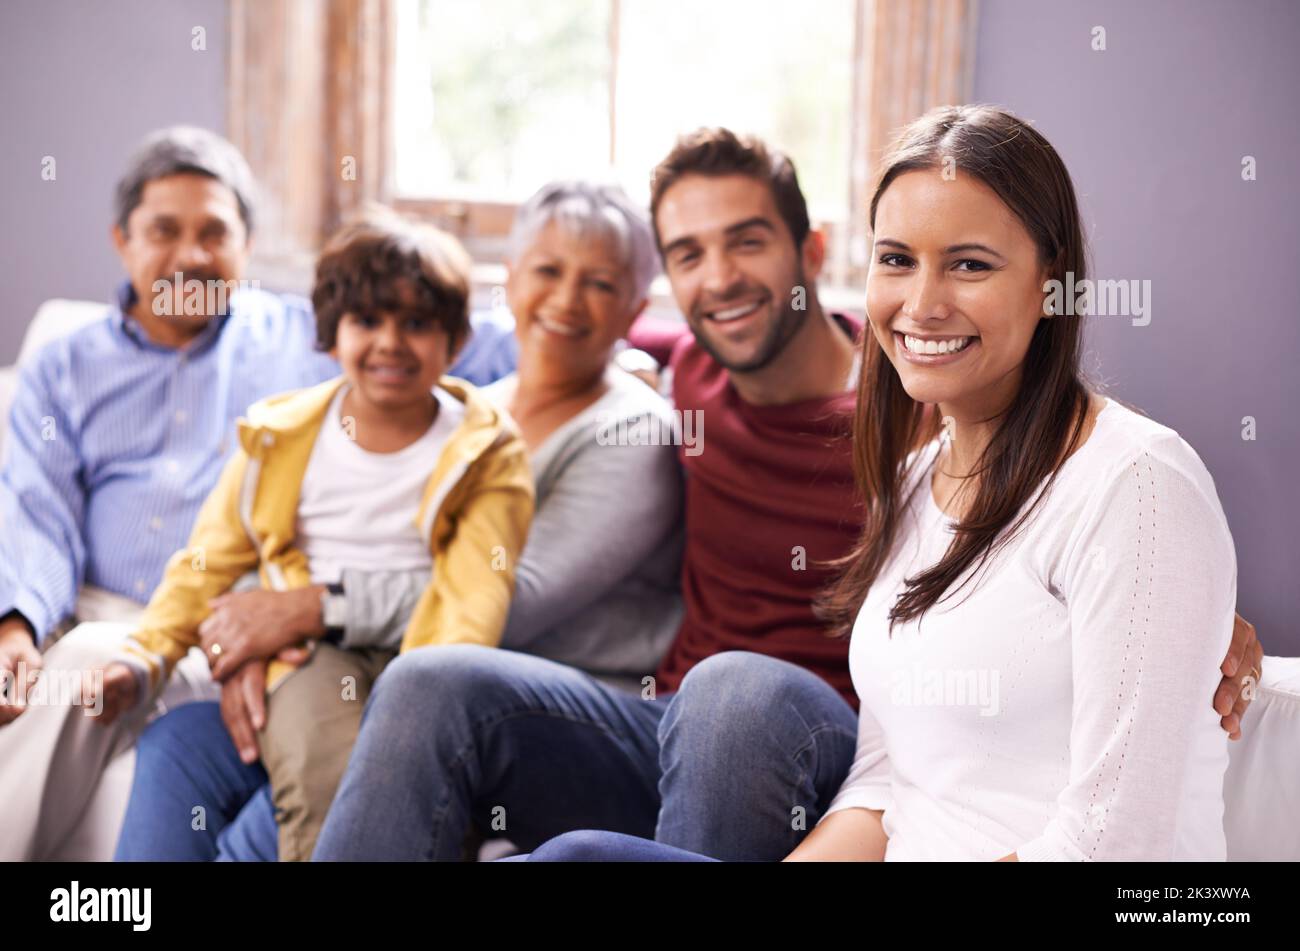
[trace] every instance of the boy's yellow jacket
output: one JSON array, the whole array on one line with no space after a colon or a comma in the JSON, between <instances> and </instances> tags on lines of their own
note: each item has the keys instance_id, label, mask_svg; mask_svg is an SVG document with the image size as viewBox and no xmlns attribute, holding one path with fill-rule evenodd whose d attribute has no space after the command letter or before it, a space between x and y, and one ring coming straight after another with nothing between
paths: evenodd
<instances>
[{"instance_id":1,"label":"boy's yellow jacket","mask_svg":"<svg viewBox=\"0 0 1300 951\"><path fill-rule=\"evenodd\" d=\"M145 664L154 689L166 680L174 664L199 642L198 627L210 613L209 600L227 591L244 574L258 567L263 587L280 591L310 585L307 557L294 545L299 493L312 451L331 401L344 381L342 377L310 388L268 398L252 406L237 426L241 444L202 506L186 549L174 554L126 650L127 658ZM533 510L533 481L524 445L510 420L465 382L445 376L438 384L466 404L464 418L441 452L424 492L416 519L433 557L433 572L404 633L401 651L432 644L464 642L495 646L500 642L514 588L515 564L525 540ZM268 687L293 668L276 660L268 668Z\"/></svg>"}]
</instances>

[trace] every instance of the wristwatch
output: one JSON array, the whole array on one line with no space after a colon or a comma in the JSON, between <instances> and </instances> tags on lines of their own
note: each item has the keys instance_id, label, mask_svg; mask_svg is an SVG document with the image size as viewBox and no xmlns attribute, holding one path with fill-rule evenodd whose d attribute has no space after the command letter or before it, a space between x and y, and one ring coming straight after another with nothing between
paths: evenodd
<instances>
[{"instance_id":1,"label":"wristwatch","mask_svg":"<svg viewBox=\"0 0 1300 951\"><path fill-rule=\"evenodd\" d=\"M321 639L325 642L339 647L343 639L347 615L347 605L342 582L332 582L327 584L325 591L321 593L321 616L325 633Z\"/></svg>"}]
</instances>

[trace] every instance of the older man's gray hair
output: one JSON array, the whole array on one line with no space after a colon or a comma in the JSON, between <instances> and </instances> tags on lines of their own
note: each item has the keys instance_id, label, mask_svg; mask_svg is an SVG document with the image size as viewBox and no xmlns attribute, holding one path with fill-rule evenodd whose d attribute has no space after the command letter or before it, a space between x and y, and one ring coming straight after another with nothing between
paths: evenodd
<instances>
[{"instance_id":1,"label":"older man's gray hair","mask_svg":"<svg viewBox=\"0 0 1300 951\"><path fill-rule=\"evenodd\" d=\"M148 182L179 174L197 174L212 178L230 189L238 202L239 210L247 231L251 234L253 225L254 180L246 160L234 145L220 135L198 127L179 125L160 130L149 135L141 144L130 160L126 171L116 186L114 207L116 224L125 232L130 214L140 204L145 186Z\"/></svg>"},{"instance_id":2,"label":"older man's gray hair","mask_svg":"<svg viewBox=\"0 0 1300 951\"><path fill-rule=\"evenodd\" d=\"M518 210L509 236L508 257L511 262L517 261L549 223L556 222L568 232L583 237L592 236L611 244L632 276L636 301L646 297L651 283L659 270L659 260L647 211L634 204L619 186L575 181L559 181L544 186Z\"/></svg>"}]
</instances>

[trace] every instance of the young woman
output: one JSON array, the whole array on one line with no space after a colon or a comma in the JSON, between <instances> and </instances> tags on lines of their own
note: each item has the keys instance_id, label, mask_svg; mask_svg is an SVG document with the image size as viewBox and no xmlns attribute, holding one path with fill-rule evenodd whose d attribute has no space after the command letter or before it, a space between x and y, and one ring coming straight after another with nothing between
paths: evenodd
<instances>
[{"instance_id":1,"label":"young woman","mask_svg":"<svg viewBox=\"0 0 1300 951\"><path fill-rule=\"evenodd\" d=\"M852 634L850 664L861 707L858 752L849 776L819 824L789 857L793 860L844 859L1224 859L1221 792L1228 741L1205 697L1214 692L1232 626L1236 584L1234 547L1209 473L1178 434L1088 389L1079 369L1082 317L1051 289L1086 277L1084 245L1073 185L1059 155L1035 129L998 108L968 106L936 110L909 126L890 155L870 206L874 244L855 429L855 462L868 510L863 536L823 605L831 621ZM602 833L575 833L542 846L538 859L683 858L678 851Z\"/></svg>"}]
</instances>

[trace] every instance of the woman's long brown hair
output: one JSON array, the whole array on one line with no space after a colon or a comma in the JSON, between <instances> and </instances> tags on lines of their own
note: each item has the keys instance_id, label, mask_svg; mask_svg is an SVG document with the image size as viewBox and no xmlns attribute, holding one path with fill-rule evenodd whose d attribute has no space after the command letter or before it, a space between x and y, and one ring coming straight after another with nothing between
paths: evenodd
<instances>
[{"instance_id":1,"label":"woman's long brown hair","mask_svg":"<svg viewBox=\"0 0 1300 951\"><path fill-rule=\"evenodd\" d=\"M1088 397L1080 372L1081 318L1068 312L1038 321L1022 367L1021 383L974 471L975 494L942 560L904 581L904 589L889 612L890 625L918 618L968 585L989 558L1019 531L1044 496L1061 464L1077 445L1087 415ZM1059 155L1041 134L1005 110L989 106L960 106L935 109L905 128L886 157L870 206L870 225L874 229L877 206L886 189L900 174L917 169L952 169L976 177L994 191L1027 228L1051 277L1063 283L1071 271L1077 284L1086 277L1086 253L1073 183ZM866 597L894 548L902 515L911 498L902 497L912 475L908 456L939 433L938 415L908 396L894 367L869 329L864 333L853 433L854 470L867 516L855 550L835 564L842 573L818 601L819 612L837 634L848 634ZM920 479L914 491L930 491L928 480Z\"/></svg>"}]
</instances>

